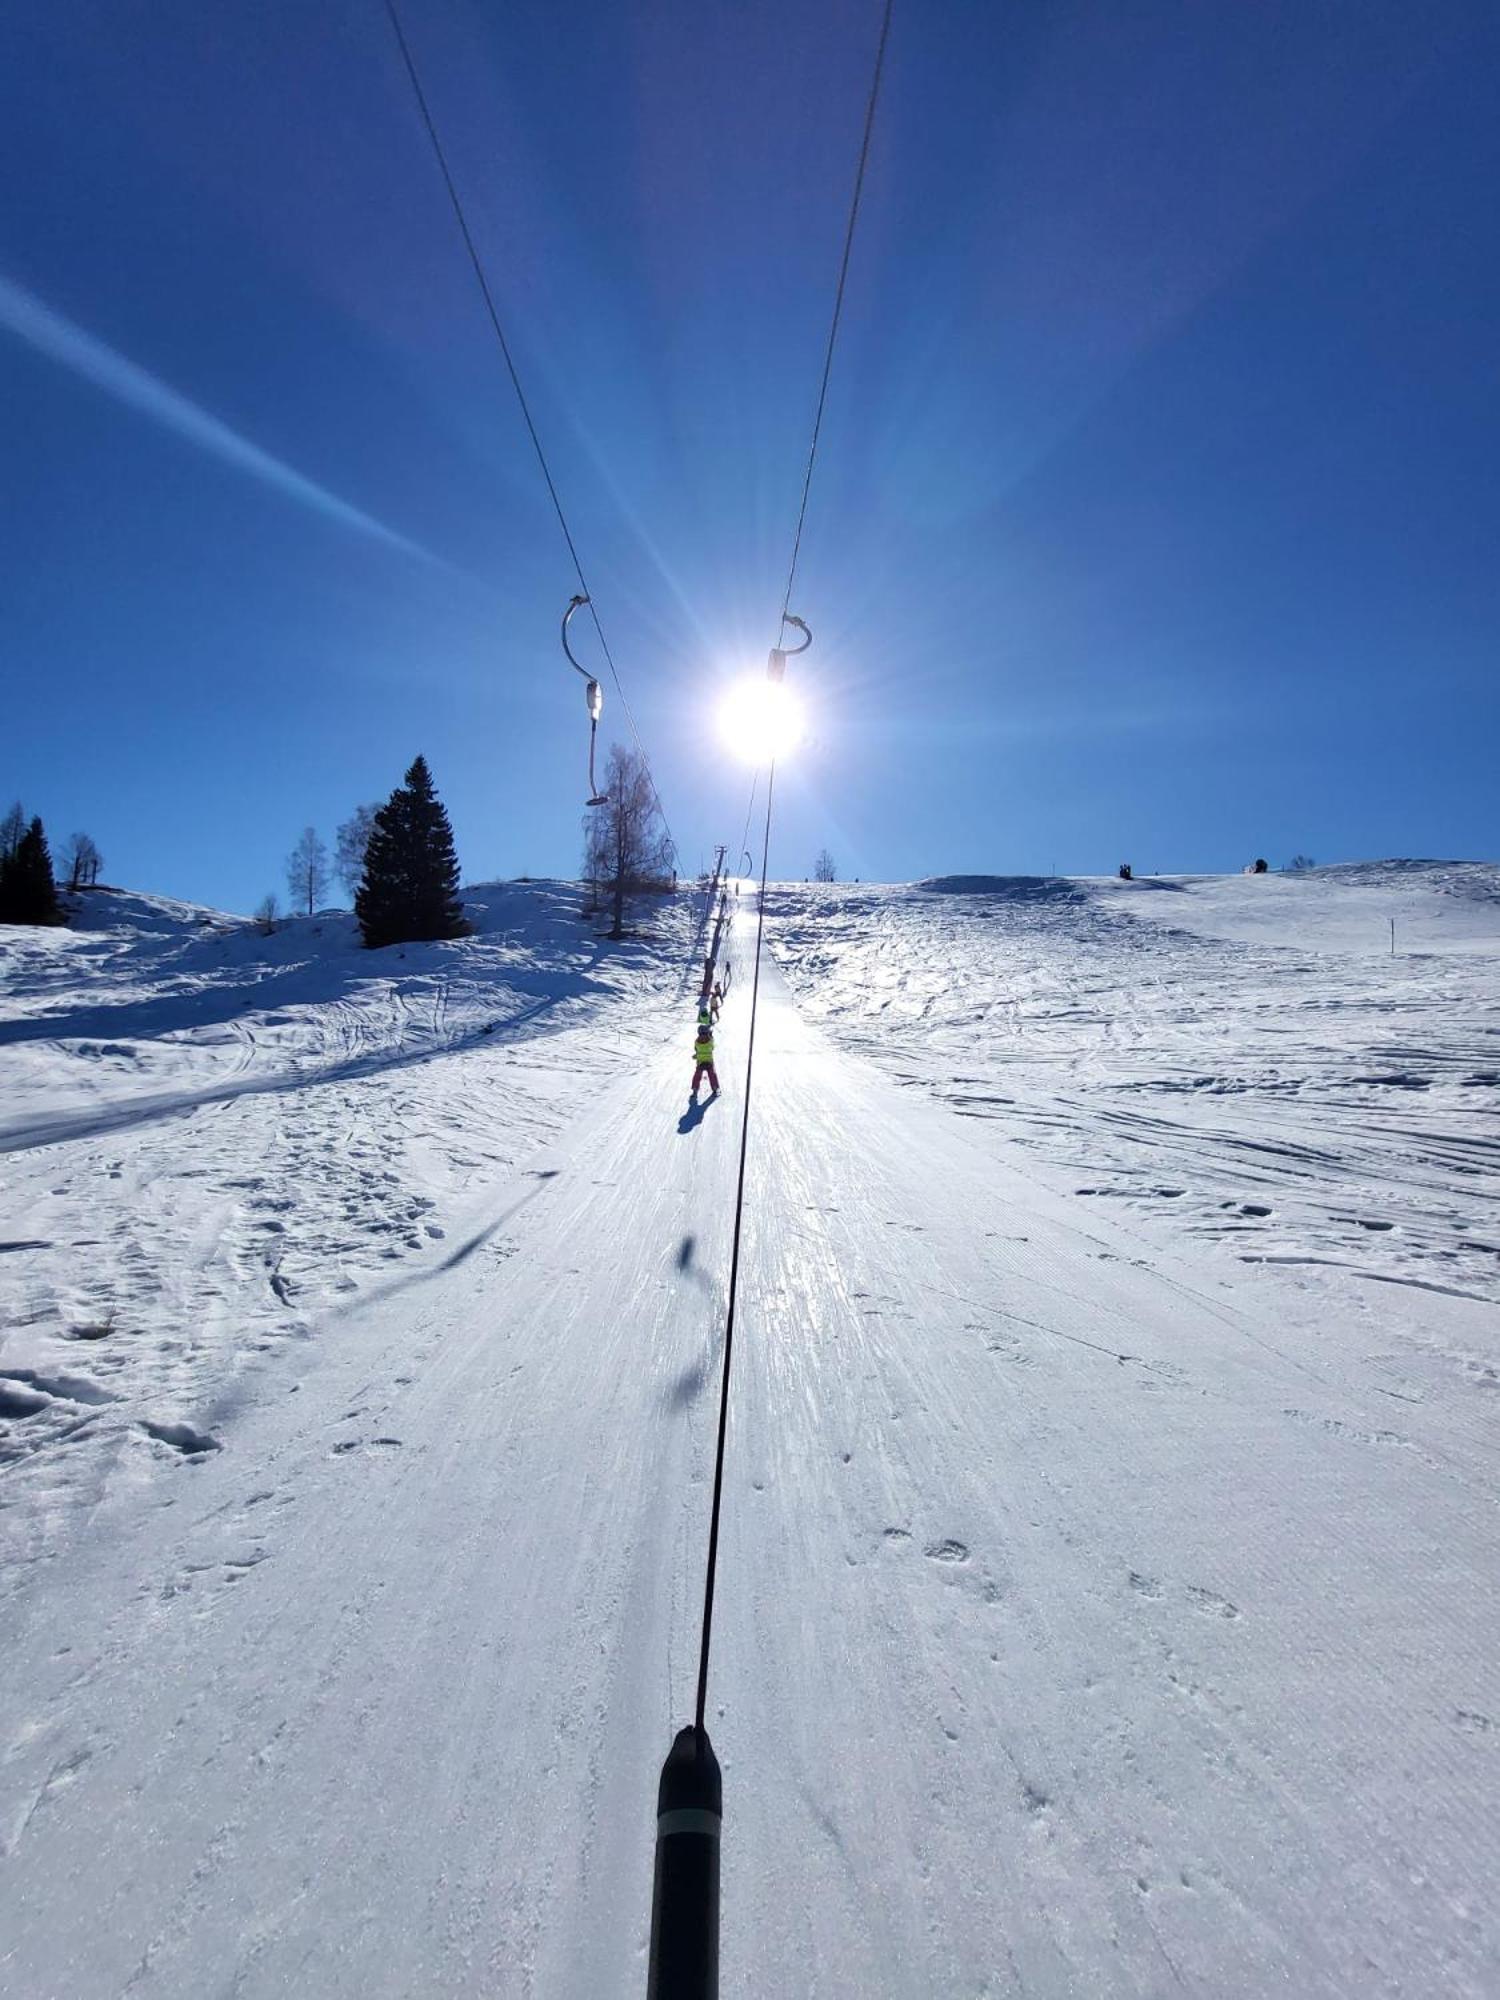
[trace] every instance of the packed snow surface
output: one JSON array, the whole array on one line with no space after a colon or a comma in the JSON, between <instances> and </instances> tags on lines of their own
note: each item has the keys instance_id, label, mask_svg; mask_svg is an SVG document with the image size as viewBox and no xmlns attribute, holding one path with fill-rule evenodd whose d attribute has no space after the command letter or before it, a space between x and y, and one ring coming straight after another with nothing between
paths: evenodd
<instances>
[{"instance_id":1,"label":"packed snow surface","mask_svg":"<svg viewBox=\"0 0 1500 2000\"><path fill-rule=\"evenodd\" d=\"M1483 1996L1500 1991L1500 1452L1500 868L1394 863L1282 877L1078 882L971 876L900 888L775 888L768 903L709 1723L725 1770L724 1994ZM596 939L565 884L471 891L472 939L368 955L335 913L266 937L216 912L98 892L74 932L0 931L0 1557L6 1696L0 1747L0 1990L20 1996L629 1995L644 1991L656 1769L691 1710L750 996L754 909L740 899L719 1048L723 1099L686 1108L703 896L652 906L623 945Z\"/></svg>"}]
</instances>

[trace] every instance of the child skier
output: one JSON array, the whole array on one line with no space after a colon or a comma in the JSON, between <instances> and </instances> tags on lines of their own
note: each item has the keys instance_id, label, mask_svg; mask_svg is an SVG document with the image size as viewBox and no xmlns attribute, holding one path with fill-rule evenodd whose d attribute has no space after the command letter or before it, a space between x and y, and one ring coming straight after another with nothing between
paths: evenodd
<instances>
[{"instance_id":1,"label":"child skier","mask_svg":"<svg viewBox=\"0 0 1500 2000\"><path fill-rule=\"evenodd\" d=\"M705 1007L699 1013L694 1052L696 1066L692 1080L691 1099L696 1102L700 1084L706 1074L711 1088L711 1095L718 1096L720 1088L714 1064L714 1048L713 1027L708 1011Z\"/></svg>"}]
</instances>

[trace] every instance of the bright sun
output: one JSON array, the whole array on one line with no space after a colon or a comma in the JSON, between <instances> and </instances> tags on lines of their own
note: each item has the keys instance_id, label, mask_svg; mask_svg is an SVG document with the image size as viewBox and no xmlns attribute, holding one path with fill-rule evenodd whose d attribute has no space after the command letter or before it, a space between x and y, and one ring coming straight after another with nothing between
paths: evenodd
<instances>
[{"instance_id":1,"label":"bright sun","mask_svg":"<svg viewBox=\"0 0 1500 2000\"><path fill-rule=\"evenodd\" d=\"M726 695L719 709L719 730L727 746L746 762L760 764L786 754L804 739L804 719L801 705L783 684L760 677L750 677L735 684Z\"/></svg>"}]
</instances>

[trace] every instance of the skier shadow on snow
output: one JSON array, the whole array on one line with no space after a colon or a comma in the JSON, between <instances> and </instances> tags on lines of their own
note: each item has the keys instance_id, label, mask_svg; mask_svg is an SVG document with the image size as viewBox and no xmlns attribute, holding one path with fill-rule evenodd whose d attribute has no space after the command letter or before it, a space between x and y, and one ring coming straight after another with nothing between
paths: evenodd
<instances>
[{"instance_id":1,"label":"skier shadow on snow","mask_svg":"<svg viewBox=\"0 0 1500 2000\"><path fill-rule=\"evenodd\" d=\"M716 1100L714 1094L701 1101L694 1099L678 1123L677 1129L680 1135L688 1135L700 1125L708 1109Z\"/></svg>"},{"instance_id":2,"label":"skier shadow on snow","mask_svg":"<svg viewBox=\"0 0 1500 2000\"><path fill-rule=\"evenodd\" d=\"M668 1408L675 1410L683 1410L696 1401L708 1380L711 1356L707 1356L683 1370L672 1384L665 1398Z\"/></svg>"},{"instance_id":3,"label":"skier shadow on snow","mask_svg":"<svg viewBox=\"0 0 1500 2000\"><path fill-rule=\"evenodd\" d=\"M682 1370L669 1387L663 1399L667 1409L683 1410L699 1397L707 1381L717 1345L717 1333L711 1336L708 1350L701 1359ZM696 1236L687 1233L682 1239L673 1261L677 1274L703 1290L712 1300L713 1286L709 1276L696 1265Z\"/></svg>"},{"instance_id":4,"label":"skier shadow on snow","mask_svg":"<svg viewBox=\"0 0 1500 2000\"><path fill-rule=\"evenodd\" d=\"M696 1237L691 1233L684 1236L674 1259L675 1267L678 1273L711 1294L712 1288L709 1278L696 1264Z\"/></svg>"}]
</instances>

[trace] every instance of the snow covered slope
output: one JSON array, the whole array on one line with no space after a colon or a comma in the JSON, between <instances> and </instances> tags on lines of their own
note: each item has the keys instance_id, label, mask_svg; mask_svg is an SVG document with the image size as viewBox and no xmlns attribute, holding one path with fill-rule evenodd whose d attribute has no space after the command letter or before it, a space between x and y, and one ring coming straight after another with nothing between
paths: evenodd
<instances>
[{"instance_id":1,"label":"snow covered slope","mask_svg":"<svg viewBox=\"0 0 1500 2000\"><path fill-rule=\"evenodd\" d=\"M1079 886L996 893L780 891L762 999L710 1717L726 1777L725 2000L812 1993L857 1996L1490 1996L1500 1989L1500 1496L1496 1485L1500 1326L1479 1253L1417 1245L1399 1284L1371 1282L1383 1235L1454 1191L1401 1128L1416 1093L1357 1082L1371 1035L1397 1033L1470 1159L1471 1226L1494 1212L1493 1154L1449 1057L1494 1025L1494 965L1481 940L1418 971L1294 946L1237 943L1149 913L1200 893ZM443 1240L378 1268L350 1254L351 1293L293 1298L303 1334L255 1357L217 1408L183 1410L218 1449L151 1444L153 1478L115 1487L52 1561L18 1571L9 1600L0 1790L0 1989L28 1996L640 1995L644 1985L656 1769L692 1698L748 1000L743 917L719 1044L725 1099L688 1116L681 980L665 957L580 1021L622 1024L612 1071L574 1041L585 1079L544 1138L446 1197ZM219 1121L306 1099L330 1191L371 1165L343 1143L399 1103L434 1160L503 1122L519 1066L472 1041L428 1062L219 1103L9 1156L69 1185L114 1270L113 1231L153 1202L144 1160L111 1181L117 1147L151 1141L162 1177L220 1155ZM1242 1261L1314 1226L1378 1159L1396 1226L1341 1263ZM1270 1066L1324 1016L1299 1142L1280 1133ZM245 1122L224 1143L275 1197L283 1132ZM1197 1045L1196 1074L1244 1078L1222 1120L1188 1115L1215 1093L1167 1090ZM1205 1190L1239 1163L1277 1196L1235 1222ZM1127 1142L1113 1116L1135 1084L1173 1129ZM97 1389L113 1336L65 1351ZM30 1385L12 1387L91 1414L86 1385ZM161 1300L139 1324L189 1334ZM1085 1181L1065 1160L1120 1152ZM55 1304L23 1337L60 1339ZM325 1119L322 1092L368 1092Z\"/></svg>"},{"instance_id":2,"label":"snow covered slope","mask_svg":"<svg viewBox=\"0 0 1500 2000\"><path fill-rule=\"evenodd\" d=\"M1500 866L1395 862L1318 870L1307 876L1112 879L957 878L906 888L778 889L772 940L805 1010L848 1046L989 1128L997 1146L1026 1148L1052 1185L1155 1223L1169 1210L1172 1231L1213 1243L1222 1255L1500 1301Z\"/></svg>"},{"instance_id":3,"label":"snow covered slope","mask_svg":"<svg viewBox=\"0 0 1500 2000\"><path fill-rule=\"evenodd\" d=\"M162 898L101 891L85 897L76 930L0 929L0 1187L5 1211L0 1246L0 1464L35 1503L0 1520L0 1556L48 1557L73 1520L121 1478L143 1477L216 1426L240 1396L243 1371L310 1333L319 1312L415 1257L431 1266L467 1196L553 1135L589 1095L660 1037L663 1008L678 989L704 897L653 906L647 936L611 946L580 921L576 886L538 882L466 890L472 938L366 953L346 913L288 921L269 938L248 922Z\"/></svg>"}]
</instances>

